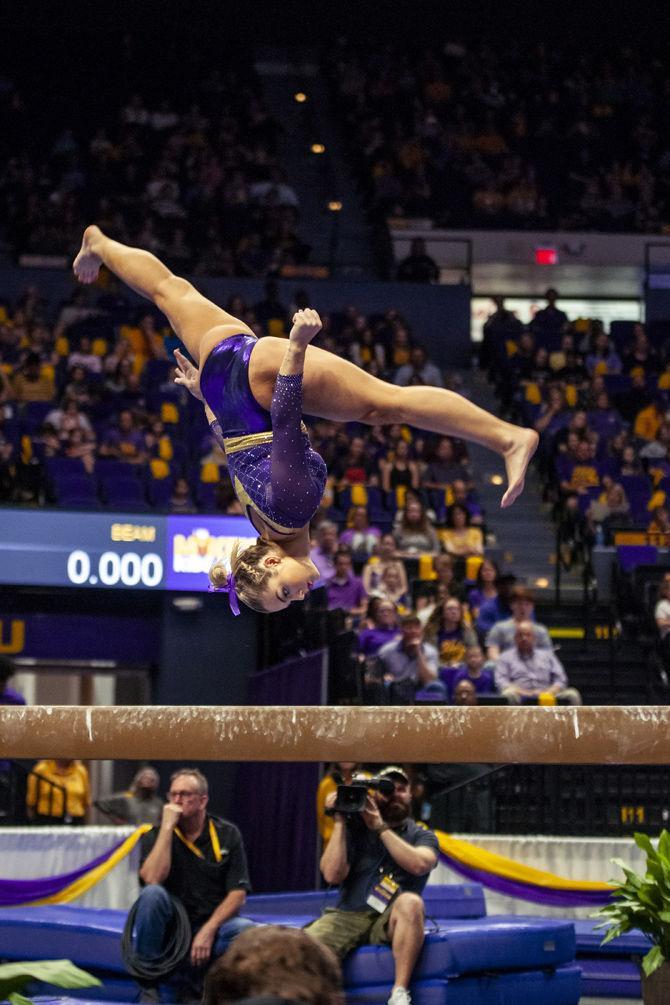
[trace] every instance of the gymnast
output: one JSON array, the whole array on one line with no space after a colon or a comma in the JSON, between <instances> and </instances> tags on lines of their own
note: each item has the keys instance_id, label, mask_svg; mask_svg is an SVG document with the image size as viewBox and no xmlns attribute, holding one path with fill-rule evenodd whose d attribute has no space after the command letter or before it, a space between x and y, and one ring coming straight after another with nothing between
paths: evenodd
<instances>
[{"instance_id":1,"label":"gymnast","mask_svg":"<svg viewBox=\"0 0 670 1005\"><path fill-rule=\"evenodd\" d=\"M293 601L304 600L319 572L310 559L309 523L322 498L327 472L322 458L311 449L301 413L341 422L355 421L372 425L406 424L442 435L451 435L485 445L504 458L508 483L500 506L509 507L523 490L525 472L539 440L535 431L514 426L489 413L452 391L426 386L397 387L376 378L334 354L309 345L321 328L319 316L312 308L297 313L288 339L265 337L259 340L248 326L202 296L187 280L176 276L151 253L124 245L105 236L97 226L88 226L72 269L81 283L95 282L102 264L137 293L153 302L164 314L197 366L193 367L181 351L175 353L179 369L176 379L203 401L212 431L224 448L235 492L259 535L255 546L232 549L229 570L221 560L209 570L211 588L228 592L232 610L238 613L237 598L255 610L269 614L286 609Z\"/></svg>"}]
</instances>

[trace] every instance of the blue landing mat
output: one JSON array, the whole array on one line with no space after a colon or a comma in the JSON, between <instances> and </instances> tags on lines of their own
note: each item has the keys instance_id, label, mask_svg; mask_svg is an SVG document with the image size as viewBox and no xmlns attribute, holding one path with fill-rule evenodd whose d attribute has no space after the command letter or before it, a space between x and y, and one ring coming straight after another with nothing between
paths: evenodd
<instances>
[{"instance_id":1,"label":"blue landing mat","mask_svg":"<svg viewBox=\"0 0 670 1005\"><path fill-rule=\"evenodd\" d=\"M455 978L447 980L420 981L411 985L412 1005L578 1005L581 993L581 970L575 966L560 968L554 972L535 971L485 976L472 976ZM345 990L348 1005L386 1005L390 987L386 984Z\"/></svg>"}]
</instances>

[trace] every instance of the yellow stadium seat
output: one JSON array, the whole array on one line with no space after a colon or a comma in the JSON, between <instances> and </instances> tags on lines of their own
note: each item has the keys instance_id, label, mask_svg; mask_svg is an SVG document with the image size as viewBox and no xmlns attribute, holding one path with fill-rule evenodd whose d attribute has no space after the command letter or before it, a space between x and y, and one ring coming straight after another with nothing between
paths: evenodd
<instances>
[{"instance_id":1,"label":"yellow stadium seat","mask_svg":"<svg viewBox=\"0 0 670 1005\"><path fill-rule=\"evenodd\" d=\"M8 363L1 363L0 368L7 376L11 376L13 374L14 370L12 365Z\"/></svg>"},{"instance_id":2,"label":"yellow stadium seat","mask_svg":"<svg viewBox=\"0 0 670 1005\"><path fill-rule=\"evenodd\" d=\"M566 402L569 407L573 408L577 405L578 395L576 386L572 384L565 385L565 392Z\"/></svg>"},{"instance_id":3,"label":"yellow stadium seat","mask_svg":"<svg viewBox=\"0 0 670 1005\"><path fill-rule=\"evenodd\" d=\"M159 443L159 457L165 461L170 461L173 459L174 453L172 442L168 436L161 436Z\"/></svg>"},{"instance_id":4,"label":"yellow stadium seat","mask_svg":"<svg viewBox=\"0 0 670 1005\"><path fill-rule=\"evenodd\" d=\"M535 405L541 404L542 398L540 389L538 384L534 382L530 382L526 385L525 392L525 400L529 403Z\"/></svg>"},{"instance_id":5,"label":"yellow stadium seat","mask_svg":"<svg viewBox=\"0 0 670 1005\"><path fill-rule=\"evenodd\" d=\"M663 372L660 376L658 380L658 388L662 390L666 390L670 389L670 370Z\"/></svg>"},{"instance_id":6,"label":"yellow stadium seat","mask_svg":"<svg viewBox=\"0 0 670 1005\"><path fill-rule=\"evenodd\" d=\"M400 485L395 488L396 507L399 509L403 509L405 505L406 498L407 492L407 486Z\"/></svg>"},{"instance_id":7,"label":"yellow stadium seat","mask_svg":"<svg viewBox=\"0 0 670 1005\"><path fill-rule=\"evenodd\" d=\"M351 486L351 502L352 506L367 506L368 502L368 497L367 488L361 484L355 484Z\"/></svg>"},{"instance_id":8,"label":"yellow stadium seat","mask_svg":"<svg viewBox=\"0 0 670 1005\"><path fill-rule=\"evenodd\" d=\"M22 463L27 464L31 461L33 454L31 437L27 435L21 435L21 457Z\"/></svg>"},{"instance_id":9,"label":"yellow stadium seat","mask_svg":"<svg viewBox=\"0 0 670 1005\"><path fill-rule=\"evenodd\" d=\"M161 420L167 424L177 424L179 421L179 413L176 406L173 402L165 401L161 403Z\"/></svg>"},{"instance_id":10,"label":"yellow stadium seat","mask_svg":"<svg viewBox=\"0 0 670 1005\"><path fill-rule=\"evenodd\" d=\"M508 357L511 357L517 353L517 344L512 340L506 340L505 345L506 352Z\"/></svg>"},{"instance_id":11,"label":"yellow stadium seat","mask_svg":"<svg viewBox=\"0 0 670 1005\"><path fill-rule=\"evenodd\" d=\"M445 506L449 507L453 504L454 500L452 485L447 485L444 495Z\"/></svg>"},{"instance_id":12,"label":"yellow stadium seat","mask_svg":"<svg viewBox=\"0 0 670 1005\"><path fill-rule=\"evenodd\" d=\"M272 318L268 320L268 333L270 336L286 338L287 337L287 333L285 329L285 325L283 320L279 318Z\"/></svg>"},{"instance_id":13,"label":"yellow stadium seat","mask_svg":"<svg viewBox=\"0 0 670 1005\"><path fill-rule=\"evenodd\" d=\"M471 581L476 580L479 569L483 562L483 556L471 555L466 558L465 575L466 580Z\"/></svg>"},{"instance_id":14,"label":"yellow stadium seat","mask_svg":"<svg viewBox=\"0 0 670 1005\"><path fill-rule=\"evenodd\" d=\"M421 581L429 581L437 579L433 564L433 556L428 553L424 553L419 556L418 576Z\"/></svg>"},{"instance_id":15,"label":"yellow stadium seat","mask_svg":"<svg viewBox=\"0 0 670 1005\"><path fill-rule=\"evenodd\" d=\"M578 318L573 322L573 326L576 331L580 333L584 333L588 332L590 323L588 318Z\"/></svg>"},{"instance_id":16,"label":"yellow stadium seat","mask_svg":"<svg viewBox=\"0 0 670 1005\"><path fill-rule=\"evenodd\" d=\"M97 356L104 356L108 353L108 348L107 339L100 337L94 339L92 346L92 353Z\"/></svg>"},{"instance_id":17,"label":"yellow stadium seat","mask_svg":"<svg viewBox=\"0 0 670 1005\"><path fill-rule=\"evenodd\" d=\"M150 468L152 477L157 480L163 480L169 477L170 473L170 468L167 462L160 458L153 458L150 462Z\"/></svg>"},{"instance_id":18,"label":"yellow stadium seat","mask_svg":"<svg viewBox=\"0 0 670 1005\"><path fill-rule=\"evenodd\" d=\"M201 466L200 475L200 481L204 483L215 483L219 481L219 467L213 462L207 462Z\"/></svg>"},{"instance_id":19,"label":"yellow stadium seat","mask_svg":"<svg viewBox=\"0 0 670 1005\"><path fill-rule=\"evenodd\" d=\"M40 371L41 376L53 381L55 380L55 369L53 365L49 363L42 363Z\"/></svg>"},{"instance_id":20,"label":"yellow stadium seat","mask_svg":"<svg viewBox=\"0 0 670 1005\"><path fill-rule=\"evenodd\" d=\"M646 509L651 512L657 508L665 505L666 498L666 494L663 490L657 489L653 492Z\"/></svg>"},{"instance_id":21,"label":"yellow stadium seat","mask_svg":"<svg viewBox=\"0 0 670 1005\"><path fill-rule=\"evenodd\" d=\"M69 340L64 336L59 336L55 342L55 350L58 356L62 358L69 356L70 350Z\"/></svg>"}]
</instances>

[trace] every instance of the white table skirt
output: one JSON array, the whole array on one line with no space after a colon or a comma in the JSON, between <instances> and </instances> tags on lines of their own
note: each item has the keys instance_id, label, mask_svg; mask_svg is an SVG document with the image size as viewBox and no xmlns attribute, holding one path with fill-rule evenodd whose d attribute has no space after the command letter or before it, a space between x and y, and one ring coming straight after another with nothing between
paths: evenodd
<instances>
[{"instance_id":1,"label":"white table skirt","mask_svg":"<svg viewBox=\"0 0 670 1005\"><path fill-rule=\"evenodd\" d=\"M68 827L20 827L0 828L0 878L28 879L58 875L72 871L96 858L133 832L135 827L123 826ZM137 844L132 852L112 869L108 875L75 902L78 906L128 909L137 897L139 889L137 875L139 864L139 848Z\"/></svg>"},{"instance_id":2,"label":"white table skirt","mask_svg":"<svg viewBox=\"0 0 670 1005\"><path fill-rule=\"evenodd\" d=\"M71 871L94 859L134 831L130 826L102 826L98 827L54 827L0 828L0 877L18 879L57 875ZM603 839L474 835L463 835L464 839L487 850L503 855L516 861L569 879L603 881L621 877L611 862L612 857L620 857L637 870L642 868L645 858L630 839L607 838ZM138 895L139 848L137 847L99 883L75 903L82 906L128 909ZM485 890L488 914L516 914L573 917L589 917L593 912L591 908L569 909L545 907ZM440 862L429 878L431 883L463 882L461 878Z\"/></svg>"}]
</instances>

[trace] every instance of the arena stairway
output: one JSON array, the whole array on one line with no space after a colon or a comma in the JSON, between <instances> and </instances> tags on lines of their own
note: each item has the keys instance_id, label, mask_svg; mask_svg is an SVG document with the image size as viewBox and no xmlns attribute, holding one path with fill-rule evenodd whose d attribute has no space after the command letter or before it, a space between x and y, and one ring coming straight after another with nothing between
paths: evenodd
<instances>
[{"instance_id":1,"label":"arena stairway","mask_svg":"<svg viewBox=\"0 0 670 1005\"><path fill-rule=\"evenodd\" d=\"M327 87L319 72L318 55L301 50L299 63L295 49L262 48L257 52L256 69L263 83L263 96L270 112L284 129L279 141L281 161L285 166L288 180L300 199L299 236L312 246L310 263L330 266L331 275L374 278L374 253L366 220L366 211L343 151L343 139L329 112L329 99ZM338 214L328 211L328 202L338 199L343 204ZM310 151L314 143L322 144L326 151L319 155ZM295 102L294 94L303 91L309 99L303 103Z\"/></svg>"},{"instance_id":2,"label":"arena stairway","mask_svg":"<svg viewBox=\"0 0 670 1005\"><path fill-rule=\"evenodd\" d=\"M472 465L477 477L477 493L486 515L486 530L492 539L486 550L498 563L504 572L512 572L524 583L535 590L539 598L551 599L553 595L556 557L556 530L550 514L550 509L542 500L542 483L532 464L528 472L524 493L509 509L500 510L500 501L506 482L503 460L486 448L475 444L469 444L468 449ZM472 401L493 414L499 414L499 405L490 386L480 371L474 370L464 376L468 396ZM582 570L575 568L561 573L561 598L569 602L579 601L583 595Z\"/></svg>"}]
</instances>

